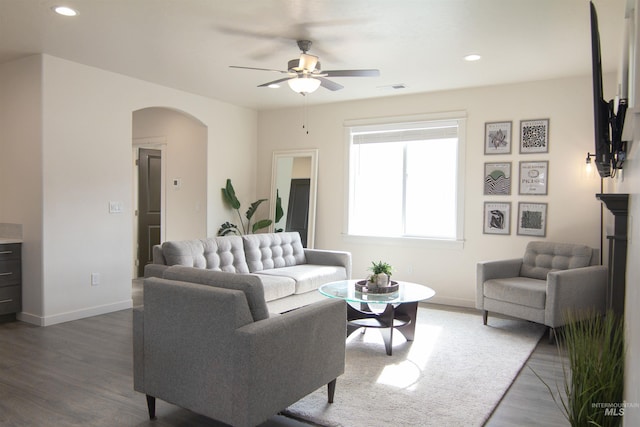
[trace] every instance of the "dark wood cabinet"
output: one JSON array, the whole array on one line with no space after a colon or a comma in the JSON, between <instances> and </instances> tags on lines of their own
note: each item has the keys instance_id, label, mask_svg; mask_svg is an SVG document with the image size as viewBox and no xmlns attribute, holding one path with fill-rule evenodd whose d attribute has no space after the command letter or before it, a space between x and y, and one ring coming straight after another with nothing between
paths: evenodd
<instances>
[{"instance_id":1,"label":"dark wood cabinet","mask_svg":"<svg viewBox=\"0 0 640 427\"><path fill-rule=\"evenodd\" d=\"M21 286L22 282L21 257L21 243L9 243L7 244L0 244L0 321L15 320L16 314L21 311L21 301L22 293Z\"/></svg>"}]
</instances>

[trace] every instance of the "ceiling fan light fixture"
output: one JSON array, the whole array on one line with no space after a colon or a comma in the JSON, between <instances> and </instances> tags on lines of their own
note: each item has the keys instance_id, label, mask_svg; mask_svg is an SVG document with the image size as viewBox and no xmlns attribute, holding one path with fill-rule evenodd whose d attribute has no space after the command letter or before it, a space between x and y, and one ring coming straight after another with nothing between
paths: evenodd
<instances>
[{"instance_id":1,"label":"ceiling fan light fixture","mask_svg":"<svg viewBox=\"0 0 640 427\"><path fill-rule=\"evenodd\" d=\"M291 89L295 92L304 94L311 93L315 91L320 87L321 81L315 78L311 77L303 76L305 77L297 77L286 80Z\"/></svg>"},{"instance_id":2,"label":"ceiling fan light fixture","mask_svg":"<svg viewBox=\"0 0 640 427\"><path fill-rule=\"evenodd\" d=\"M306 70L310 72L316 71L316 66L318 63L318 57L316 56L303 53L300 56L298 66L300 70Z\"/></svg>"}]
</instances>

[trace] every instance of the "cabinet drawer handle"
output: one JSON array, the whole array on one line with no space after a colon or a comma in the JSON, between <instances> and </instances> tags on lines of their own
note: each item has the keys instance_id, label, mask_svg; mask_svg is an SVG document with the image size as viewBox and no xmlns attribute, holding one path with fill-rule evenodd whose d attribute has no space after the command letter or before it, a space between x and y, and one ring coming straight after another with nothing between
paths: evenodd
<instances>
[{"instance_id":1,"label":"cabinet drawer handle","mask_svg":"<svg viewBox=\"0 0 640 427\"><path fill-rule=\"evenodd\" d=\"M4 300L0 300L0 304L4 303L8 303L13 302L13 299L6 299Z\"/></svg>"},{"instance_id":2,"label":"cabinet drawer handle","mask_svg":"<svg viewBox=\"0 0 640 427\"><path fill-rule=\"evenodd\" d=\"M13 254L13 251L9 250L5 251L0 251L0 255L9 254Z\"/></svg>"},{"instance_id":3,"label":"cabinet drawer handle","mask_svg":"<svg viewBox=\"0 0 640 427\"><path fill-rule=\"evenodd\" d=\"M11 272L7 272L3 273L0 273L0 276L8 276L14 274Z\"/></svg>"}]
</instances>

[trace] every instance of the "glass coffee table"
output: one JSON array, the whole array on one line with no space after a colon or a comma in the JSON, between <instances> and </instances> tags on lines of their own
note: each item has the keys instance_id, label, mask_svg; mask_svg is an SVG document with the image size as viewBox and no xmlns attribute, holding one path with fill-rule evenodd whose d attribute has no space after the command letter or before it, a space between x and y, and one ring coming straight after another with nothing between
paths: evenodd
<instances>
[{"instance_id":1,"label":"glass coffee table","mask_svg":"<svg viewBox=\"0 0 640 427\"><path fill-rule=\"evenodd\" d=\"M408 342L414 339L418 302L429 299L435 295L435 291L427 286L408 282L398 281L398 291L391 293L375 293L361 292L356 289L357 280L345 280L323 284L318 291L327 297L344 299L347 303L347 336L361 328L380 328L387 354L392 356L392 349L393 329L399 330Z\"/></svg>"}]
</instances>

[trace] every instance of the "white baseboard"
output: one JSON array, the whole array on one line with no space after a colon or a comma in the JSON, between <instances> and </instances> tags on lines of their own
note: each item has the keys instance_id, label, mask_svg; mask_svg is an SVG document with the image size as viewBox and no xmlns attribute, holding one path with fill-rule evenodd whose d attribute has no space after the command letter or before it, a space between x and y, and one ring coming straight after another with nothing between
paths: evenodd
<instances>
[{"instance_id":1,"label":"white baseboard","mask_svg":"<svg viewBox=\"0 0 640 427\"><path fill-rule=\"evenodd\" d=\"M432 303L442 305L446 305L458 307L475 308L475 300L471 300L459 298L443 297L438 297L437 295L425 302Z\"/></svg>"},{"instance_id":2,"label":"white baseboard","mask_svg":"<svg viewBox=\"0 0 640 427\"><path fill-rule=\"evenodd\" d=\"M39 326L47 326L85 318L127 309L132 308L134 302L130 299L128 300L122 301L104 305L87 308L70 312L62 313L50 316L43 317L23 312L17 314L16 318L21 321Z\"/></svg>"}]
</instances>

